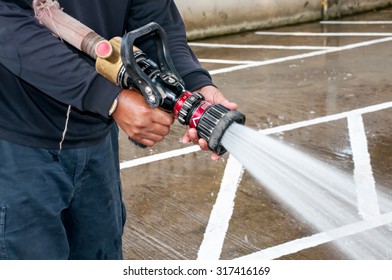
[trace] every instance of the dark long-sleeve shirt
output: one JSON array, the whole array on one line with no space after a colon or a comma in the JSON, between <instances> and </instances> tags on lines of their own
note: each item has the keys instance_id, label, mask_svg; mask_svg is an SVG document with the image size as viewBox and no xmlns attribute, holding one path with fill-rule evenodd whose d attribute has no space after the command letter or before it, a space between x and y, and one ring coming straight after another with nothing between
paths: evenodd
<instances>
[{"instance_id":1,"label":"dark long-sleeve shirt","mask_svg":"<svg viewBox=\"0 0 392 280\"><path fill-rule=\"evenodd\" d=\"M41 148L57 149L63 137L69 104L71 108L63 148L72 148L83 147L97 143L105 137L114 122L108 115L109 109L121 89L96 73L93 60L84 54L53 36L35 17L29 0L10 1L0 0L0 139L24 145ZM122 35L127 31L135 29L148 23L154 21L161 25L168 35L170 52L177 70L184 80L188 90L194 90L205 85L212 84L211 78L206 70L202 68L187 44L185 37L185 27L173 0L62 0L60 4L64 11L88 26L107 39ZM138 46L153 59L155 55L151 42L145 42Z\"/></svg>"}]
</instances>

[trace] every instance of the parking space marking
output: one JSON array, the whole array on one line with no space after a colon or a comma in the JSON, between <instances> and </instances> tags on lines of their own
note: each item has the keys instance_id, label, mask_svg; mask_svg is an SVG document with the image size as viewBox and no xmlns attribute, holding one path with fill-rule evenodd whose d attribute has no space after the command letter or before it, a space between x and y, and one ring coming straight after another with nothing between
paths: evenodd
<instances>
[{"instance_id":1,"label":"parking space marking","mask_svg":"<svg viewBox=\"0 0 392 280\"><path fill-rule=\"evenodd\" d=\"M333 49L337 47L321 46L295 46L273 45L252 45L234 44L230 44L210 43L189 43L190 46L198 47L213 48L222 48L243 49L264 49L285 50L318 50Z\"/></svg>"},{"instance_id":2,"label":"parking space marking","mask_svg":"<svg viewBox=\"0 0 392 280\"><path fill-rule=\"evenodd\" d=\"M236 194L238 188L241 181L244 170L242 164L233 157L229 156L222 180L221 187L211 213L208 224L205 231L204 237L198 252L197 260L219 260L231 218L233 213Z\"/></svg>"},{"instance_id":3,"label":"parking space marking","mask_svg":"<svg viewBox=\"0 0 392 280\"><path fill-rule=\"evenodd\" d=\"M392 24L392 21L320 21L320 24L322 24L329 25L327 24L334 25L387 25Z\"/></svg>"},{"instance_id":4,"label":"parking space marking","mask_svg":"<svg viewBox=\"0 0 392 280\"><path fill-rule=\"evenodd\" d=\"M372 169L370 155L368 151L368 143L362 116L361 114L350 114L347 119L348 123L348 127L354 166L354 179L356 186L358 213L365 219L372 219L380 215L380 211L375 181Z\"/></svg>"},{"instance_id":5,"label":"parking space marking","mask_svg":"<svg viewBox=\"0 0 392 280\"><path fill-rule=\"evenodd\" d=\"M387 102L360 108L344 112L331 115L328 115L317 118L280 126L266 129L260 131L261 133L266 134L274 134L296 129L324 123L338 120L348 118L352 114L359 114L361 115L369 113L375 112L386 109L392 108L392 100L391 102Z\"/></svg>"},{"instance_id":6,"label":"parking space marking","mask_svg":"<svg viewBox=\"0 0 392 280\"><path fill-rule=\"evenodd\" d=\"M323 232L307 237L294 240L275 246L247 255L237 258L237 260L256 260L269 259L267 260L276 259L291 254L307 249L311 248L346 237L387 225L392 223L392 212L381 215L377 219L367 220L363 220L356 223L346 225L329 231Z\"/></svg>"},{"instance_id":7,"label":"parking space marking","mask_svg":"<svg viewBox=\"0 0 392 280\"><path fill-rule=\"evenodd\" d=\"M324 32L326 33L310 32L276 32L258 31L260 32L255 32L256 35L273 36L292 36L301 37L305 36L320 37L387 37L392 36L392 33L388 33L366 32L346 32L332 33Z\"/></svg>"},{"instance_id":8,"label":"parking space marking","mask_svg":"<svg viewBox=\"0 0 392 280\"><path fill-rule=\"evenodd\" d=\"M210 71L210 74L213 75L221 74L246 69L253 67L258 67L273 64L291 61L294 60L299 60L312 57L323 55L330 53L338 52L355 49L357 48L370 46L376 44L384 43L392 41L392 37L385 37L387 38L376 39L347 45L326 50L322 50L301 54L289 56L273 59L262 61L255 62L251 64L240 65L224 68L214 70Z\"/></svg>"},{"instance_id":9,"label":"parking space marking","mask_svg":"<svg viewBox=\"0 0 392 280\"><path fill-rule=\"evenodd\" d=\"M125 169L142 165L149 163L152 163L157 161L164 160L175 157L195 152L200 150L200 147L196 145L184 148L161 153L155 154L148 156L138 158L133 160L125 161L120 163L120 169Z\"/></svg>"},{"instance_id":10,"label":"parking space marking","mask_svg":"<svg viewBox=\"0 0 392 280\"><path fill-rule=\"evenodd\" d=\"M258 62L256 61L250 61L232 60L214 59L199 59L200 62L205 63L223 64L252 64Z\"/></svg>"}]
</instances>

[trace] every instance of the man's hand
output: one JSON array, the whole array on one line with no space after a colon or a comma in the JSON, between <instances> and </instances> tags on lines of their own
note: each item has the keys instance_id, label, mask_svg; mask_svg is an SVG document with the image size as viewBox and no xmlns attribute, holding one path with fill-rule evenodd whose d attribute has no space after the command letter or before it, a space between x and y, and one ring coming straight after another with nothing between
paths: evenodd
<instances>
[{"instance_id":1,"label":"man's hand","mask_svg":"<svg viewBox=\"0 0 392 280\"><path fill-rule=\"evenodd\" d=\"M163 140L165 136L169 134L170 130L170 126L174 121L174 117L170 114L158 108L151 108L147 103L142 95L136 91L127 89L122 91L119 96L117 107L112 116L121 129L123 129L130 138L141 144L148 146L153 146L158 142Z\"/></svg>"},{"instance_id":2,"label":"man's hand","mask_svg":"<svg viewBox=\"0 0 392 280\"><path fill-rule=\"evenodd\" d=\"M196 91L201 93L205 98L205 100L213 104L220 104L226 107L231 110L236 110L238 106L236 103L229 102L224 96L220 90L213 86L206 86ZM194 128L190 128L188 127L186 132L183 138L183 144L187 143L192 142L199 145L202 150L209 150L207 141L198 137L197 130ZM211 157L212 160L217 160L221 157L217 154L212 152Z\"/></svg>"}]
</instances>

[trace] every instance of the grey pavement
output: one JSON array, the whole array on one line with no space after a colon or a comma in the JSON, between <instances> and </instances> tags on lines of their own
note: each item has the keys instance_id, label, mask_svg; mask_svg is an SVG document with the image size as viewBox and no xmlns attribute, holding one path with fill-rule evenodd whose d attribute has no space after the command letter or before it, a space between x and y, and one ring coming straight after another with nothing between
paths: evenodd
<instances>
[{"instance_id":1,"label":"grey pavement","mask_svg":"<svg viewBox=\"0 0 392 280\"><path fill-rule=\"evenodd\" d=\"M364 183L369 194L392 193L392 82L392 8L325 22L316 22L244 33L191 42L191 46L203 64L211 73L215 82L230 100L239 104L239 110L247 116L246 126L266 132L347 173L364 172ZM391 236L392 212L381 212L379 216L344 225L329 232L320 232L312 228L271 194L246 169L241 173L229 153L217 161L212 161L208 152L201 151L195 146L181 144L181 138L185 129L176 121L168 138L151 148L141 149L131 144L122 133L120 140L120 150L123 193L128 215L124 236L124 258L129 259L234 259L238 258L307 259L349 259L334 244L334 240L341 239L349 243L350 238L382 228ZM387 250L374 258L392 259L392 252ZM229 189L230 196L224 197L225 188ZM366 142L362 147L357 140Z\"/></svg>"}]
</instances>

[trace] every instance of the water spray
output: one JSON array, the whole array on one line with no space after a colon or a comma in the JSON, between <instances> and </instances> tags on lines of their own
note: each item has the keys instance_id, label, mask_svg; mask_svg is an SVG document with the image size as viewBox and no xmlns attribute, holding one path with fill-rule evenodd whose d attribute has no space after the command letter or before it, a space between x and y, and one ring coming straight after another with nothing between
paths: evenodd
<instances>
[{"instance_id":1,"label":"water spray","mask_svg":"<svg viewBox=\"0 0 392 280\"><path fill-rule=\"evenodd\" d=\"M107 40L83 24L62 11L57 1L49 0L34 0L33 5L36 16L45 26L62 39L95 59L97 72L115 84L123 88L134 88L139 90L143 95L148 105L154 108L158 107L168 112L172 112L180 123L196 129L199 137L206 140L211 151L221 155L227 151L221 143L222 138L227 129L234 123L245 124L245 117L242 113L227 108L219 104L213 104L205 100L202 94L189 92L185 87L184 83L175 68L169 53L167 37L161 26L153 22L130 32L122 37L117 37ZM134 45L137 39L153 40L157 56L157 62L153 61L141 50Z\"/></svg>"}]
</instances>

